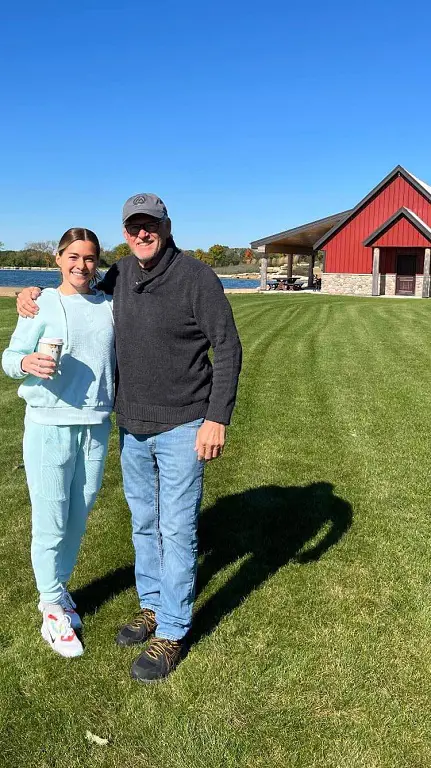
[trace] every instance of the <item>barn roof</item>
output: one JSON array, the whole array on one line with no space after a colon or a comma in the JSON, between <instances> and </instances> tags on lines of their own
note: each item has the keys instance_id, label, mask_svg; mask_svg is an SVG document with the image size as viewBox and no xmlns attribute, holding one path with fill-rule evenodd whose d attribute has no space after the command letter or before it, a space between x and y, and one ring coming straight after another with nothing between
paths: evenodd
<instances>
[{"instance_id":1,"label":"barn roof","mask_svg":"<svg viewBox=\"0 0 431 768\"><path fill-rule=\"evenodd\" d=\"M307 253L318 250L349 220L387 185L397 176L401 176L407 181L431 203L431 186L408 171L398 164L387 176L364 197L354 208L320 219L251 242L251 248L265 248L267 253L290 252ZM404 214L417 228L424 227L428 229L427 225L408 209L409 215ZM427 238L428 236L424 230L420 229ZM391 226L386 221L384 226Z\"/></svg>"},{"instance_id":2,"label":"barn roof","mask_svg":"<svg viewBox=\"0 0 431 768\"><path fill-rule=\"evenodd\" d=\"M416 213L405 207L401 207L362 242L366 246L370 246L399 219L403 217L406 219L431 242L431 229Z\"/></svg>"},{"instance_id":3,"label":"barn roof","mask_svg":"<svg viewBox=\"0 0 431 768\"><path fill-rule=\"evenodd\" d=\"M418 183L418 184L424 188L431 194L431 186L426 183L417 177L412 174L409 175Z\"/></svg>"},{"instance_id":4,"label":"barn roof","mask_svg":"<svg viewBox=\"0 0 431 768\"><path fill-rule=\"evenodd\" d=\"M431 186L427 184L409 172L400 165L398 165L375 187L352 209L347 214L344 219L340 221L336 224L314 243L314 249L317 250L323 247L326 242L349 220L353 218L360 210L388 184L397 176L401 176L407 181L418 191L427 198L431 204Z\"/></svg>"}]
</instances>

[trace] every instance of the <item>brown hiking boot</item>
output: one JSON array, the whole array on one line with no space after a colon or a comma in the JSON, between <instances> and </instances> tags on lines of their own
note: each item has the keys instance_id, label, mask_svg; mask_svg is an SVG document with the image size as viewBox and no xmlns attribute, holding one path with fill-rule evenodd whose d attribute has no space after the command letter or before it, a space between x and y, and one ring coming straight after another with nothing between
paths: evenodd
<instances>
[{"instance_id":1,"label":"brown hiking boot","mask_svg":"<svg viewBox=\"0 0 431 768\"><path fill-rule=\"evenodd\" d=\"M162 638L152 638L148 648L133 662L131 670L131 675L133 679L143 682L151 682L159 680L166 677L175 669L182 657L185 649L185 645L184 641L175 641Z\"/></svg>"},{"instance_id":2,"label":"brown hiking boot","mask_svg":"<svg viewBox=\"0 0 431 768\"><path fill-rule=\"evenodd\" d=\"M128 646L145 642L153 633L157 625L154 611L150 609L145 608L140 610L135 619L130 623L123 626L117 635L116 639L116 643L121 646Z\"/></svg>"}]
</instances>

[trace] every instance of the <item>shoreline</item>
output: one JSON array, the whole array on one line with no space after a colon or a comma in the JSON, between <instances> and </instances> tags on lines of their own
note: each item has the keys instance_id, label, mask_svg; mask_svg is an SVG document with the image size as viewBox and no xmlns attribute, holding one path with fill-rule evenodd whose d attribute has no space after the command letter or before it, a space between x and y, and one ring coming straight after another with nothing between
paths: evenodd
<instances>
[{"instance_id":1,"label":"shoreline","mask_svg":"<svg viewBox=\"0 0 431 768\"><path fill-rule=\"evenodd\" d=\"M17 292L21 291L21 287L5 286L0 286L0 298L5 297L11 297L15 298Z\"/></svg>"},{"instance_id":2,"label":"shoreline","mask_svg":"<svg viewBox=\"0 0 431 768\"><path fill-rule=\"evenodd\" d=\"M7 297L11 298L15 298L17 293L25 286L0 286L0 298L4 298ZM233 293L258 293L260 288L228 288L223 291L230 294Z\"/></svg>"},{"instance_id":3,"label":"shoreline","mask_svg":"<svg viewBox=\"0 0 431 768\"><path fill-rule=\"evenodd\" d=\"M56 267L32 266L31 267L15 266L17 267L5 266L0 267L0 271L50 271L57 272L60 270Z\"/></svg>"},{"instance_id":4,"label":"shoreline","mask_svg":"<svg viewBox=\"0 0 431 768\"><path fill-rule=\"evenodd\" d=\"M36 266L26 267L0 266L0 271L34 271L55 272L59 271L58 267L52 267ZM215 273L219 278L252 280L260 279L260 272L248 273L222 274L215 272ZM107 271L109 267L104 267L99 271Z\"/></svg>"}]
</instances>

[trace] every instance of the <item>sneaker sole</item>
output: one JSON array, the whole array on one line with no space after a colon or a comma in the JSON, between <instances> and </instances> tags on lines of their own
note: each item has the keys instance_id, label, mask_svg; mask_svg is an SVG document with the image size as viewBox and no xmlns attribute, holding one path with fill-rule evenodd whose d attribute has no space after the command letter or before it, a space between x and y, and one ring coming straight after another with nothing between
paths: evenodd
<instances>
[{"instance_id":1,"label":"sneaker sole","mask_svg":"<svg viewBox=\"0 0 431 768\"><path fill-rule=\"evenodd\" d=\"M179 661L175 667L166 674L157 678L144 678L139 676L135 671L135 667L132 665L130 672L130 677L136 682L144 684L153 684L162 683L166 681L176 670L181 661Z\"/></svg>"},{"instance_id":2,"label":"sneaker sole","mask_svg":"<svg viewBox=\"0 0 431 768\"><path fill-rule=\"evenodd\" d=\"M148 685L152 685L165 682L168 678L171 673L175 670L173 670L168 674L158 678L143 678L136 674L135 672L133 664L130 671L130 676L132 680L141 684Z\"/></svg>"},{"instance_id":3,"label":"sneaker sole","mask_svg":"<svg viewBox=\"0 0 431 768\"><path fill-rule=\"evenodd\" d=\"M57 647L55 647L48 630L42 624L41 633L43 638L49 645L54 652L61 656L65 658L74 658L82 656L84 652L84 648L82 647L77 652L71 653L63 652Z\"/></svg>"}]
</instances>

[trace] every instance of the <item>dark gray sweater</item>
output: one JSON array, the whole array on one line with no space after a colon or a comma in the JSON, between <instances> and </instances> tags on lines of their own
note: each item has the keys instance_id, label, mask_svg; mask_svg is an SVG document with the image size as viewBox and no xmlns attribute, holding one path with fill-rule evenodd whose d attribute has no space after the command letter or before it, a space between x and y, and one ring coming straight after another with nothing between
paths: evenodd
<instances>
[{"instance_id":1,"label":"dark gray sweater","mask_svg":"<svg viewBox=\"0 0 431 768\"><path fill-rule=\"evenodd\" d=\"M120 425L132 432L140 432L139 424L179 425L202 417L228 425L234 405L241 364L241 346L229 304L219 280L210 267L181 252L171 238L160 262L144 275L136 257L132 255L122 259L111 267L99 287L114 297L114 310L118 372L115 408ZM213 350L213 366L207 356L210 346Z\"/></svg>"}]
</instances>

